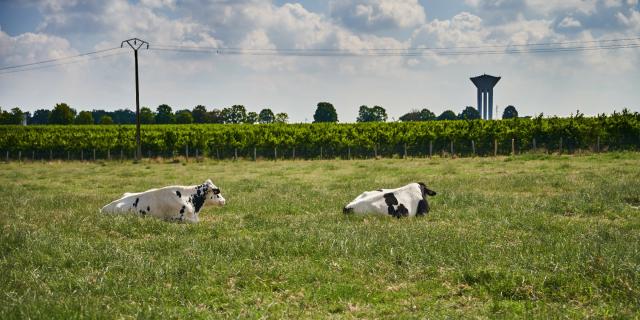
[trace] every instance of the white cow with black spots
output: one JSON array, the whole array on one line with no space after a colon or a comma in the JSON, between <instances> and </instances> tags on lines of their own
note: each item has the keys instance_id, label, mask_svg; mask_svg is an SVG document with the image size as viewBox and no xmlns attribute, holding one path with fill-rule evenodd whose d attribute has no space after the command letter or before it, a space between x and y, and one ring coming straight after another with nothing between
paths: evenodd
<instances>
[{"instance_id":1,"label":"white cow with black spots","mask_svg":"<svg viewBox=\"0 0 640 320\"><path fill-rule=\"evenodd\" d=\"M99 212L109 214L123 214L127 213L138 214L144 216L151 216L167 220L180 221L195 223L199 221L198 214L205 204L217 206L224 206L226 201L222 195L219 188L213 184L211 180L206 180L203 184L192 186L169 186L157 189L153 189L138 193L125 193L121 198L110 203L103 207Z\"/></svg>"},{"instance_id":2,"label":"white cow with black spots","mask_svg":"<svg viewBox=\"0 0 640 320\"><path fill-rule=\"evenodd\" d=\"M364 192L351 202L344 207L343 213L374 213L386 215L390 215L397 218L408 216L422 216L429 212L430 208L428 203L427 196L435 196L436 192L427 188L425 183L411 183L405 186L395 189L382 189Z\"/></svg>"}]
</instances>

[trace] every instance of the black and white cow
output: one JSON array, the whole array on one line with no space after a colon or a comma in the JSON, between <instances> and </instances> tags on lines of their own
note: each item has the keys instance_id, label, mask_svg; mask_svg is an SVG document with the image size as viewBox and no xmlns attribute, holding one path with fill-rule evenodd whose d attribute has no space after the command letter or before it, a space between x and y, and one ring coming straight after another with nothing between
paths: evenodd
<instances>
[{"instance_id":1,"label":"black and white cow","mask_svg":"<svg viewBox=\"0 0 640 320\"><path fill-rule=\"evenodd\" d=\"M110 203L103 207L99 212L107 214L122 214L126 213L139 214L143 216L151 216L167 220L182 221L193 223L199 222L198 214L205 204L220 206L224 206L226 201L222 195L219 188L213 184L211 180L206 180L203 184L192 186L169 186L162 188L149 190L139 193L125 193L121 198Z\"/></svg>"},{"instance_id":2,"label":"black and white cow","mask_svg":"<svg viewBox=\"0 0 640 320\"><path fill-rule=\"evenodd\" d=\"M398 218L408 216L422 216L430 211L427 196L435 196L437 193L427 188L425 184L421 183L411 183L405 186L395 189L382 189L364 192L351 202L344 207L343 213L375 213L389 215Z\"/></svg>"}]
</instances>

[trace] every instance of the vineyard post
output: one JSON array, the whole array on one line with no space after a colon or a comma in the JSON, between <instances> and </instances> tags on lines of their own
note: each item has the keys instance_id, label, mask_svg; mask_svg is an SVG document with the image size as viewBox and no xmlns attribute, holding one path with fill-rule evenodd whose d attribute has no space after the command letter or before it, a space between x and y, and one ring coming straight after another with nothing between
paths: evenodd
<instances>
[{"instance_id":1,"label":"vineyard post","mask_svg":"<svg viewBox=\"0 0 640 320\"><path fill-rule=\"evenodd\" d=\"M83 149L81 149L81 161L84 161L83 153Z\"/></svg>"},{"instance_id":2,"label":"vineyard post","mask_svg":"<svg viewBox=\"0 0 640 320\"><path fill-rule=\"evenodd\" d=\"M120 161L122 162L124 157L123 154L123 149L121 149L120 152Z\"/></svg>"},{"instance_id":3,"label":"vineyard post","mask_svg":"<svg viewBox=\"0 0 640 320\"><path fill-rule=\"evenodd\" d=\"M96 150L94 147L93 152L93 161L96 161Z\"/></svg>"},{"instance_id":4,"label":"vineyard post","mask_svg":"<svg viewBox=\"0 0 640 320\"><path fill-rule=\"evenodd\" d=\"M515 156L515 140L513 137L511 140L511 155L514 156Z\"/></svg>"},{"instance_id":5,"label":"vineyard post","mask_svg":"<svg viewBox=\"0 0 640 320\"><path fill-rule=\"evenodd\" d=\"M257 161L257 149L254 145L253 152L253 160L256 161Z\"/></svg>"},{"instance_id":6,"label":"vineyard post","mask_svg":"<svg viewBox=\"0 0 640 320\"><path fill-rule=\"evenodd\" d=\"M107 152L107 160L109 160L110 162L111 158L110 149L108 149Z\"/></svg>"},{"instance_id":7,"label":"vineyard post","mask_svg":"<svg viewBox=\"0 0 640 320\"><path fill-rule=\"evenodd\" d=\"M49 155L49 160L52 161L52 151L50 148L49 152L50 150Z\"/></svg>"},{"instance_id":8,"label":"vineyard post","mask_svg":"<svg viewBox=\"0 0 640 320\"><path fill-rule=\"evenodd\" d=\"M377 148L377 143L374 147L374 158L377 158L378 157Z\"/></svg>"},{"instance_id":9,"label":"vineyard post","mask_svg":"<svg viewBox=\"0 0 640 320\"><path fill-rule=\"evenodd\" d=\"M320 160L322 160L323 156L323 148L324 147L320 146Z\"/></svg>"},{"instance_id":10,"label":"vineyard post","mask_svg":"<svg viewBox=\"0 0 640 320\"><path fill-rule=\"evenodd\" d=\"M151 159L151 150L148 150L148 158Z\"/></svg>"},{"instance_id":11,"label":"vineyard post","mask_svg":"<svg viewBox=\"0 0 640 320\"><path fill-rule=\"evenodd\" d=\"M348 148L348 160L351 160L351 149L349 145Z\"/></svg>"},{"instance_id":12,"label":"vineyard post","mask_svg":"<svg viewBox=\"0 0 640 320\"><path fill-rule=\"evenodd\" d=\"M186 160L184 161L188 162L189 160L189 152L188 143L185 147L185 152Z\"/></svg>"},{"instance_id":13,"label":"vineyard post","mask_svg":"<svg viewBox=\"0 0 640 320\"><path fill-rule=\"evenodd\" d=\"M274 161L277 161L278 157L277 152L277 147L274 147Z\"/></svg>"},{"instance_id":14,"label":"vineyard post","mask_svg":"<svg viewBox=\"0 0 640 320\"><path fill-rule=\"evenodd\" d=\"M237 148L234 148L234 160L237 161L238 159L237 152Z\"/></svg>"},{"instance_id":15,"label":"vineyard post","mask_svg":"<svg viewBox=\"0 0 640 320\"><path fill-rule=\"evenodd\" d=\"M597 137L596 152L599 153L600 153L600 136Z\"/></svg>"},{"instance_id":16,"label":"vineyard post","mask_svg":"<svg viewBox=\"0 0 640 320\"><path fill-rule=\"evenodd\" d=\"M563 150L563 145L562 147L563 141L562 137L560 137L559 142L559 154L562 154Z\"/></svg>"},{"instance_id":17,"label":"vineyard post","mask_svg":"<svg viewBox=\"0 0 640 320\"><path fill-rule=\"evenodd\" d=\"M35 151L32 150L32 159L30 160L34 161L35 159Z\"/></svg>"},{"instance_id":18,"label":"vineyard post","mask_svg":"<svg viewBox=\"0 0 640 320\"><path fill-rule=\"evenodd\" d=\"M198 162L199 154L199 149L196 149L195 152L196 162Z\"/></svg>"},{"instance_id":19,"label":"vineyard post","mask_svg":"<svg viewBox=\"0 0 640 320\"><path fill-rule=\"evenodd\" d=\"M21 162L21 151L18 151L18 162Z\"/></svg>"},{"instance_id":20,"label":"vineyard post","mask_svg":"<svg viewBox=\"0 0 640 320\"><path fill-rule=\"evenodd\" d=\"M407 159L407 145L405 142L404 147L404 153L403 158L406 159Z\"/></svg>"},{"instance_id":21,"label":"vineyard post","mask_svg":"<svg viewBox=\"0 0 640 320\"><path fill-rule=\"evenodd\" d=\"M533 138L533 151L535 152L537 151L536 140L537 139Z\"/></svg>"},{"instance_id":22,"label":"vineyard post","mask_svg":"<svg viewBox=\"0 0 640 320\"><path fill-rule=\"evenodd\" d=\"M451 156L453 159L454 155L454 141L452 140L450 142L450 146Z\"/></svg>"},{"instance_id":23,"label":"vineyard post","mask_svg":"<svg viewBox=\"0 0 640 320\"><path fill-rule=\"evenodd\" d=\"M429 158L431 158L433 153L433 140L430 140L429 143Z\"/></svg>"},{"instance_id":24,"label":"vineyard post","mask_svg":"<svg viewBox=\"0 0 640 320\"><path fill-rule=\"evenodd\" d=\"M497 155L498 147L497 143L497 139L494 139L494 157L498 156Z\"/></svg>"},{"instance_id":25,"label":"vineyard post","mask_svg":"<svg viewBox=\"0 0 640 320\"><path fill-rule=\"evenodd\" d=\"M472 155L474 156L476 155L475 142L474 140L471 141L472 147Z\"/></svg>"},{"instance_id":26,"label":"vineyard post","mask_svg":"<svg viewBox=\"0 0 640 320\"><path fill-rule=\"evenodd\" d=\"M296 156L296 149L297 148L293 147L292 156L292 160L295 160Z\"/></svg>"}]
</instances>

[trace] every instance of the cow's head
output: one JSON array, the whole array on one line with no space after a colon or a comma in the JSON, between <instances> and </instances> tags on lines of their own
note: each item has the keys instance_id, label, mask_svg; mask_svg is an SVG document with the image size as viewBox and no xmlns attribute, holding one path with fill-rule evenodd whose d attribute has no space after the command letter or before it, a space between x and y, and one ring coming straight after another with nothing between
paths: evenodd
<instances>
[{"instance_id":1,"label":"cow's head","mask_svg":"<svg viewBox=\"0 0 640 320\"><path fill-rule=\"evenodd\" d=\"M226 202L225 198L223 197L219 188L215 185L214 186L213 182L209 179L205 181L203 185L206 186L205 199L207 204L217 206L224 206Z\"/></svg>"},{"instance_id":2,"label":"cow's head","mask_svg":"<svg viewBox=\"0 0 640 320\"><path fill-rule=\"evenodd\" d=\"M426 200L427 196L435 196L436 194L436 192L432 190L431 190L422 182L417 183L419 184L422 193L422 197Z\"/></svg>"}]
</instances>

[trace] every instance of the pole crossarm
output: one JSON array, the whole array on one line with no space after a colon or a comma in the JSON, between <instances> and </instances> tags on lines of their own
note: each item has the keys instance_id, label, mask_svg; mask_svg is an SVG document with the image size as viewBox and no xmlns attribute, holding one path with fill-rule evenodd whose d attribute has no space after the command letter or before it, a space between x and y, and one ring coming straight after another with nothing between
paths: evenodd
<instances>
[{"instance_id":1,"label":"pole crossarm","mask_svg":"<svg viewBox=\"0 0 640 320\"><path fill-rule=\"evenodd\" d=\"M149 43L143 40L136 38L130 38L132 39L125 40L121 42L121 48L123 48L125 43L126 43L135 51L136 51L142 47L144 45L146 45L146 49L149 49Z\"/></svg>"}]
</instances>

